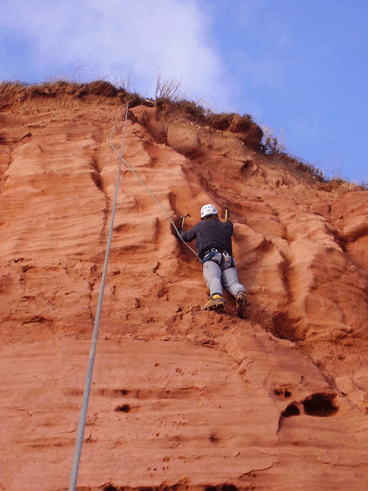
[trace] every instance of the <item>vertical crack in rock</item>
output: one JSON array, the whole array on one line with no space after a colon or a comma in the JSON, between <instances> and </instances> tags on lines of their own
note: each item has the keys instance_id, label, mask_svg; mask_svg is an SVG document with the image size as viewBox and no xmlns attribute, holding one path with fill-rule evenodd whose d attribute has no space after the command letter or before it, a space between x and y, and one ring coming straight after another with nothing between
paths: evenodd
<instances>
[{"instance_id":1,"label":"vertical crack in rock","mask_svg":"<svg viewBox=\"0 0 368 491\"><path fill-rule=\"evenodd\" d=\"M88 287L89 291L88 296L88 306L91 322L93 324L95 320L95 315L94 317L92 306L93 300L93 296L94 288L100 276L97 271L97 265L93 264L90 269L90 277L88 283Z\"/></svg>"},{"instance_id":2,"label":"vertical crack in rock","mask_svg":"<svg viewBox=\"0 0 368 491\"><path fill-rule=\"evenodd\" d=\"M287 304L289 305L293 302L294 298L294 296L292 290L291 281L289 276L290 262L285 253L279 249L279 252L283 260L283 261L280 265L280 271L282 275L283 284L284 284L287 295Z\"/></svg>"},{"instance_id":3,"label":"vertical crack in rock","mask_svg":"<svg viewBox=\"0 0 368 491\"><path fill-rule=\"evenodd\" d=\"M7 179L6 172L9 168L12 162L12 152L10 148L6 145L7 141L5 137L0 134L0 195L1 193L1 189ZM1 222L0 220L0 224L1 226Z\"/></svg>"},{"instance_id":4,"label":"vertical crack in rock","mask_svg":"<svg viewBox=\"0 0 368 491\"><path fill-rule=\"evenodd\" d=\"M160 243L162 240L162 226L161 222L157 216L154 223L154 235L153 240L156 245L157 249L160 249ZM158 269L157 267L156 270Z\"/></svg>"},{"instance_id":5,"label":"vertical crack in rock","mask_svg":"<svg viewBox=\"0 0 368 491\"><path fill-rule=\"evenodd\" d=\"M293 320L287 311L283 310L282 312L277 312L273 317L273 321L272 334L281 339L284 339L292 341L298 341L300 340L295 331L295 323L299 319ZM279 267L284 287L287 295L286 306L289 306L293 304L295 298L292 289L292 283L290 279L289 273L291 265L289 260L284 252L279 249L279 253L283 260Z\"/></svg>"},{"instance_id":6,"label":"vertical crack in rock","mask_svg":"<svg viewBox=\"0 0 368 491\"><path fill-rule=\"evenodd\" d=\"M107 227L108 214L109 208L109 198L105 191L103 186L103 182L101 176L101 169L98 160L97 156L98 152L98 149L96 149L91 159L92 174L91 175L93 181L97 188L104 196L105 202L105 206L103 212L103 224L102 229L100 235L100 240L102 241L105 235Z\"/></svg>"}]
</instances>

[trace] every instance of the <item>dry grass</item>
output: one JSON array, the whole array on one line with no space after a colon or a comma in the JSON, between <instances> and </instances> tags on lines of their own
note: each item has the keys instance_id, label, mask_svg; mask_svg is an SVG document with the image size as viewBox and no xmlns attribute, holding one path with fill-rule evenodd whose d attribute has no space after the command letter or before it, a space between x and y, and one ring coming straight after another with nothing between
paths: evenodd
<instances>
[{"instance_id":1,"label":"dry grass","mask_svg":"<svg viewBox=\"0 0 368 491\"><path fill-rule=\"evenodd\" d=\"M178 81L173 78L163 80L159 74L156 83L155 94L154 99L156 100L167 99L175 103L186 98L184 96L181 92L181 81Z\"/></svg>"}]
</instances>

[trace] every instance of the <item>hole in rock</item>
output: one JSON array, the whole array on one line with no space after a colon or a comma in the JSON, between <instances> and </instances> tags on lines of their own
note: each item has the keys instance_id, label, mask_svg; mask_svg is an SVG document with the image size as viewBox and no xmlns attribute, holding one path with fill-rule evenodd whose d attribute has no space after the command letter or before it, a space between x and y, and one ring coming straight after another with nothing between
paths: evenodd
<instances>
[{"instance_id":1,"label":"hole in rock","mask_svg":"<svg viewBox=\"0 0 368 491\"><path fill-rule=\"evenodd\" d=\"M338 411L338 407L334 404L335 394L323 394L315 394L307 398L303 402L304 410L307 415L322 417L326 417L330 416L334 414Z\"/></svg>"},{"instance_id":2,"label":"hole in rock","mask_svg":"<svg viewBox=\"0 0 368 491\"><path fill-rule=\"evenodd\" d=\"M237 487L235 485L229 484L224 484L223 486L222 484L221 491L237 491Z\"/></svg>"},{"instance_id":3,"label":"hole in rock","mask_svg":"<svg viewBox=\"0 0 368 491\"><path fill-rule=\"evenodd\" d=\"M286 398L288 398L292 395L290 391L281 387L280 387L273 389L273 393L277 396L282 396Z\"/></svg>"},{"instance_id":4,"label":"hole in rock","mask_svg":"<svg viewBox=\"0 0 368 491\"><path fill-rule=\"evenodd\" d=\"M122 412L127 413L131 411L131 409L130 405L126 404L116 407L115 411L118 412Z\"/></svg>"},{"instance_id":5,"label":"hole in rock","mask_svg":"<svg viewBox=\"0 0 368 491\"><path fill-rule=\"evenodd\" d=\"M219 439L215 434L211 434L209 438L210 442L215 443L219 441Z\"/></svg>"},{"instance_id":6,"label":"hole in rock","mask_svg":"<svg viewBox=\"0 0 368 491\"><path fill-rule=\"evenodd\" d=\"M23 320L23 324L29 324L38 323L42 324L49 321L42 316L37 315L28 320L24 321Z\"/></svg>"},{"instance_id":7,"label":"hole in rock","mask_svg":"<svg viewBox=\"0 0 368 491\"><path fill-rule=\"evenodd\" d=\"M284 418L300 415L300 409L294 404L290 404L281 414Z\"/></svg>"},{"instance_id":8,"label":"hole in rock","mask_svg":"<svg viewBox=\"0 0 368 491\"><path fill-rule=\"evenodd\" d=\"M104 488L104 491L119 491L117 487L116 489L116 487L112 485L108 485L108 486Z\"/></svg>"},{"instance_id":9,"label":"hole in rock","mask_svg":"<svg viewBox=\"0 0 368 491\"><path fill-rule=\"evenodd\" d=\"M297 334L295 328L295 324L293 320L289 318L287 314L282 312L275 315L273 319L273 327L271 328L271 332L275 337L292 341L299 341L301 340Z\"/></svg>"}]
</instances>

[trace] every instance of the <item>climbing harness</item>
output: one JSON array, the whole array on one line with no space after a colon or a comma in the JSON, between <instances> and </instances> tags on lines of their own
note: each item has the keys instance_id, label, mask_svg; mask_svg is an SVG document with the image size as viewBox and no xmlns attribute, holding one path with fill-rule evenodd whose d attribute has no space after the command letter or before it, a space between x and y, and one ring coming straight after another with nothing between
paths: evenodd
<instances>
[{"instance_id":1,"label":"climbing harness","mask_svg":"<svg viewBox=\"0 0 368 491\"><path fill-rule=\"evenodd\" d=\"M235 261L233 257L225 251L224 252L220 252L219 250L215 248L211 248L204 256L202 260L201 261L202 265L207 262L211 260L215 262L220 266L222 270L225 270L231 267L235 267Z\"/></svg>"},{"instance_id":2,"label":"climbing harness","mask_svg":"<svg viewBox=\"0 0 368 491\"><path fill-rule=\"evenodd\" d=\"M219 251L217 249L213 248L206 254L205 255L201 261L202 265L206 262L212 260L212 259Z\"/></svg>"},{"instance_id":3,"label":"climbing harness","mask_svg":"<svg viewBox=\"0 0 368 491\"><path fill-rule=\"evenodd\" d=\"M135 176L141 184L156 202L160 206L171 222L175 230L178 237L193 254L199 259L200 259L198 255L182 238L176 225L168 212L155 196L138 175L130 165L124 158L122 152L120 153L113 144L111 140L114 132L117 119L118 115L121 109L119 108L116 115L113 126L110 138L110 144L115 151L119 156L122 162L124 162L127 167ZM185 216L190 216L189 214ZM184 216L180 218L185 218ZM126 117L127 119L127 114Z\"/></svg>"},{"instance_id":4,"label":"climbing harness","mask_svg":"<svg viewBox=\"0 0 368 491\"><path fill-rule=\"evenodd\" d=\"M79 466L84 435L89 398L92 380L92 375L97 343L102 306L110 248L113 229L113 225L116 207L119 185L122 163L122 157L121 157L118 172L114 199L105 257L105 259L98 300L93 332L86 378L85 383L82 405L78 427L70 479L69 491L75 491L77 482ZM127 121L128 104L126 110L121 154L122 156L124 145Z\"/></svg>"}]
</instances>

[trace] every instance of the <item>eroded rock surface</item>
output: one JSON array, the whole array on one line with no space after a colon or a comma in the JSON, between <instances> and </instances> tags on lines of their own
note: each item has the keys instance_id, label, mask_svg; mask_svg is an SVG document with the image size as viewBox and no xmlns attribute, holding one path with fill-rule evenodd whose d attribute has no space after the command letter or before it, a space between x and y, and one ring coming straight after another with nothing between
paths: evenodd
<instances>
[{"instance_id":1,"label":"eroded rock surface","mask_svg":"<svg viewBox=\"0 0 368 491\"><path fill-rule=\"evenodd\" d=\"M138 104L129 111L124 142L124 158L154 195L158 204L123 161L113 232L90 401L78 481L80 490L160 489L223 491L247 490L364 490L368 468L368 377L366 371L368 320L368 192L352 187L329 190L315 176L284 155L268 156L256 149L260 134L247 120L234 118L205 126L180 113ZM119 161L115 148L121 150L124 134L124 111L120 111L112 132L120 102L115 93L60 94L49 91L3 103L0 115L0 305L1 427L0 490L67 490L109 228ZM234 226L234 249L240 280L246 287L250 304L246 321L236 318L232 299L227 296L224 314L199 312L208 297L199 260L173 235L170 221L188 213L186 228L198 222L200 206L210 201L223 211L228 205Z\"/></svg>"}]
</instances>

